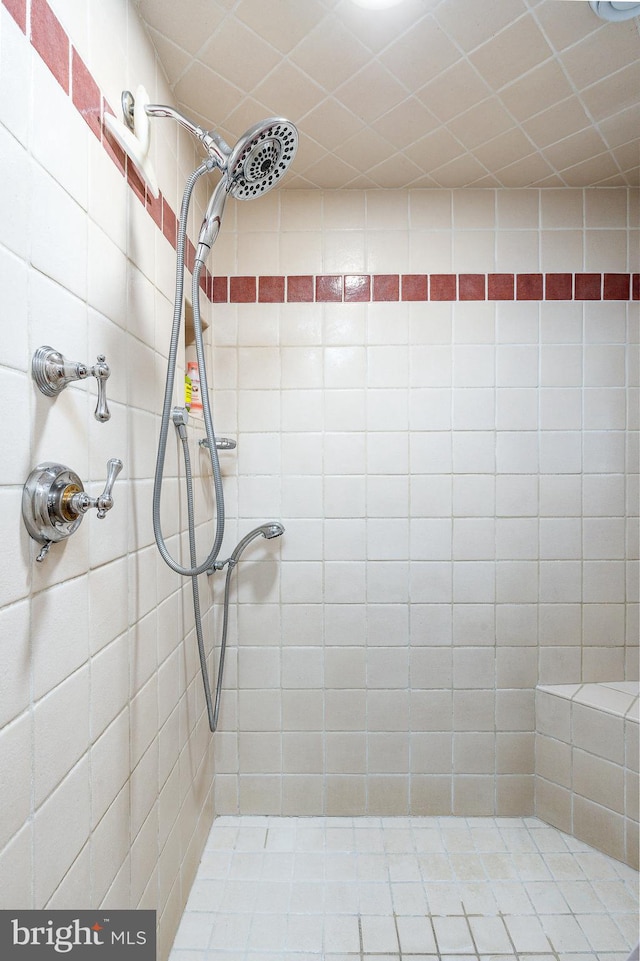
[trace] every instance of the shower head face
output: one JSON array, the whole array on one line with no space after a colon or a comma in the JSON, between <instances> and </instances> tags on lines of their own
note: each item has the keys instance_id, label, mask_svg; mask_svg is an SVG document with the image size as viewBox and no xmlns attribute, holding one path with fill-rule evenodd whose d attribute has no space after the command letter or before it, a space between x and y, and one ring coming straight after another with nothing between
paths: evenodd
<instances>
[{"instance_id":1,"label":"shower head face","mask_svg":"<svg viewBox=\"0 0 640 961\"><path fill-rule=\"evenodd\" d=\"M275 186L285 173L295 157L298 143L298 133L296 127L285 118L270 118L259 123L250 128L235 146L227 162L228 192L236 199L245 200L260 196Z\"/></svg>"},{"instance_id":2,"label":"shower head face","mask_svg":"<svg viewBox=\"0 0 640 961\"><path fill-rule=\"evenodd\" d=\"M284 533L284 528L282 524L278 522L271 522L260 527L260 531L267 540L275 537L280 536Z\"/></svg>"}]
</instances>

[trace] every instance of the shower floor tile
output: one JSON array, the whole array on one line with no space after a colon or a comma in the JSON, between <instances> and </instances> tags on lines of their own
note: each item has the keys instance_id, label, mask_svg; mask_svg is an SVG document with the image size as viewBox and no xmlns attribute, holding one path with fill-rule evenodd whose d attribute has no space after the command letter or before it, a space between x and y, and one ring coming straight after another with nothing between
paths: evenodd
<instances>
[{"instance_id":1,"label":"shower floor tile","mask_svg":"<svg viewBox=\"0 0 640 961\"><path fill-rule=\"evenodd\" d=\"M466 961L626 961L638 938L638 874L634 870L534 818L307 818L223 816L214 822L171 953L170 961Z\"/></svg>"}]
</instances>

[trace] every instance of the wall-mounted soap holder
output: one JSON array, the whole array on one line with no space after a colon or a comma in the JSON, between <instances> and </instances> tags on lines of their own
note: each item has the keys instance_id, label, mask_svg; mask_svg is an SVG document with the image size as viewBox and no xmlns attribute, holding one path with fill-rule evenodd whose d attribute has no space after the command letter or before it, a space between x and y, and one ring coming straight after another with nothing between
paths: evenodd
<instances>
[{"instance_id":1,"label":"wall-mounted soap holder","mask_svg":"<svg viewBox=\"0 0 640 961\"><path fill-rule=\"evenodd\" d=\"M107 464L108 472L104 491L96 498L91 498L85 491L81 480L77 474L66 466L53 462L45 462L37 466L30 474L23 488L22 508L23 520L30 536L43 546L36 559L39 563L44 560L52 544L67 538L77 530L85 513L92 508L97 508L99 519L103 519L113 505L112 491L115 481L123 466L122 461L113 457Z\"/></svg>"},{"instance_id":2,"label":"wall-mounted soap holder","mask_svg":"<svg viewBox=\"0 0 640 961\"><path fill-rule=\"evenodd\" d=\"M90 367L82 363L69 361L58 351L48 346L40 346L32 357L32 376L40 391L47 396L56 396L71 382L92 376L96 377L98 388L98 399L94 415L97 420L105 423L111 416L107 405L106 392L106 381L110 375L110 369L103 354L98 355L96 364Z\"/></svg>"}]
</instances>

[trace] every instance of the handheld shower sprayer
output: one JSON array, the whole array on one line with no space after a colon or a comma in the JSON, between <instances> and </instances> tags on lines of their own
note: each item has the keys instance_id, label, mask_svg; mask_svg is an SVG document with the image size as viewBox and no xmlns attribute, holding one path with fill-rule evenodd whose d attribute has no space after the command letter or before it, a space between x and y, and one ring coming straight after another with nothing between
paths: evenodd
<instances>
[{"instance_id":1,"label":"handheld shower sprayer","mask_svg":"<svg viewBox=\"0 0 640 961\"><path fill-rule=\"evenodd\" d=\"M196 252L195 261L203 264L218 236L220 229L228 192L228 185L226 177L222 178L216 186L212 194L207 207L200 230Z\"/></svg>"},{"instance_id":2,"label":"handheld shower sprayer","mask_svg":"<svg viewBox=\"0 0 640 961\"><path fill-rule=\"evenodd\" d=\"M227 566L224 594L223 621L216 690L215 705L212 706L210 694L208 700L211 732L217 729L223 678L228 628L230 585L232 571L237 565L244 550L253 540L261 535L266 539L271 539L281 536L284 532L284 527L279 521L270 521L254 529L245 535L238 543L229 558L222 562L216 562L213 567L208 573L212 574Z\"/></svg>"},{"instance_id":3,"label":"handheld shower sprayer","mask_svg":"<svg viewBox=\"0 0 640 961\"><path fill-rule=\"evenodd\" d=\"M207 377L200 311L199 283L205 261L219 233L228 194L239 200L247 200L265 193L277 184L295 157L298 141L297 128L285 118L269 118L250 127L232 149L216 131L206 131L175 108L144 101L145 116L174 119L203 144L208 156L189 177L184 192L179 221L174 312L154 487L154 530L159 550L164 560L175 572L185 576L196 576L211 568L220 550L224 528L223 492L208 394ZM214 544L206 560L198 565L192 557L189 568L181 565L171 557L162 536L160 520L160 497L166 450L166 443L171 414L182 312L187 218L193 190L200 177L217 169L222 175L210 198L200 230L192 274L192 302L195 343L200 379L204 421L213 474L216 499L217 521ZM131 120L135 113L135 101L126 91L122 101L126 119Z\"/></svg>"},{"instance_id":4,"label":"handheld shower sprayer","mask_svg":"<svg viewBox=\"0 0 640 961\"><path fill-rule=\"evenodd\" d=\"M197 642L210 730L216 731L219 711L228 619L230 575L245 547L256 537L261 535L268 539L281 535L284 529L279 522L271 522L253 530L240 541L230 558L221 564L217 562L224 534L225 516L222 479L209 397L200 306L200 278L206 258L218 236L228 194L239 200L247 200L265 193L277 184L293 160L297 149L298 134L294 125L282 118L270 118L251 127L232 149L218 133L204 130L172 107L144 102L146 116L172 118L202 142L208 156L189 177L183 194L176 244L176 279L173 319L155 473L153 499L153 525L156 544L165 563L176 573L191 578ZM208 203L199 235L192 273L192 302L194 335L200 382L206 443L210 455L215 499L216 520L214 542L205 560L198 564L196 556L194 496L185 416L183 411L172 409L182 315L185 264L186 228L192 195L198 179L217 169L221 175ZM163 535L161 521L161 495L169 427L172 419L183 447L189 539L189 566L182 565L170 555ZM208 676L205 646L199 598L198 575L222 569L226 564L227 570L225 586L223 632L214 707ZM133 99L130 94L122 97L125 122L135 114Z\"/></svg>"},{"instance_id":5,"label":"handheld shower sprayer","mask_svg":"<svg viewBox=\"0 0 640 961\"><path fill-rule=\"evenodd\" d=\"M172 107L156 104L145 104L146 115L174 119L200 141L206 149L213 166L221 171L222 178L211 196L200 231L196 259L204 262L218 235L227 194L231 194L235 199L246 200L259 196L274 187L286 171L295 157L298 141L297 128L285 118L269 118L250 127L232 149L220 135L213 131L206 131Z\"/></svg>"},{"instance_id":6,"label":"handheld shower sprayer","mask_svg":"<svg viewBox=\"0 0 640 961\"><path fill-rule=\"evenodd\" d=\"M279 521L271 521L252 530L241 539L228 559L224 561L217 561L212 570L208 571L208 575L214 573L214 570L222 570L227 564L231 569L238 563L240 556L248 545L256 538L260 535L266 539L271 539L280 536L284 533L284 527Z\"/></svg>"},{"instance_id":7,"label":"handheld shower sprayer","mask_svg":"<svg viewBox=\"0 0 640 961\"><path fill-rule=\"evenodd\" d=\"M223 176L211 196L199 234L196 259L204 262L218 235L228 193L236 199L247 200L262 195L275 186L294 158L297 149L298 135L295 126L282 118L271 118L251 127L228 154L223 170Z\"/></svg>"},{"instance_id":8,"label":"handheld shower sprayer","mask_svg":"<svg viewBox=\"0 0 640 961\"><path fill-rule=\"evenodd\" d=\"M229 179L229 191L237 199L249 199L267 191L277 183L295 157L298 141L298 133L294 124L283 118L269 118L250 127L232 149L221 136L214 131L206 131L177 110L167 105L145 103L144 109L148 116L171 118L185 128L203 144L213 162Z\"/></svg>"}]
</instances>

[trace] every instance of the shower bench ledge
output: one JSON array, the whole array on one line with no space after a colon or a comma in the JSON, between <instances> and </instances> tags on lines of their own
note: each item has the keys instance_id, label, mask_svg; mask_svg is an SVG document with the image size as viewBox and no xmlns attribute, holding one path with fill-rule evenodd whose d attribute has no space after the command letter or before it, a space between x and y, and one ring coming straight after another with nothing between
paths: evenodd
<instances>
[{"instance_id":1,"label":"shower bench ledge","mask_svg":"<svg viewBox=\"0 0 640 961\"><path fill-rule=\"evenodd\" d=\"M639 776L640 685L636 680L537 686L536 694L535 812L537 816L612 856L638 868Z\"/></svg>"}]
</instances>

